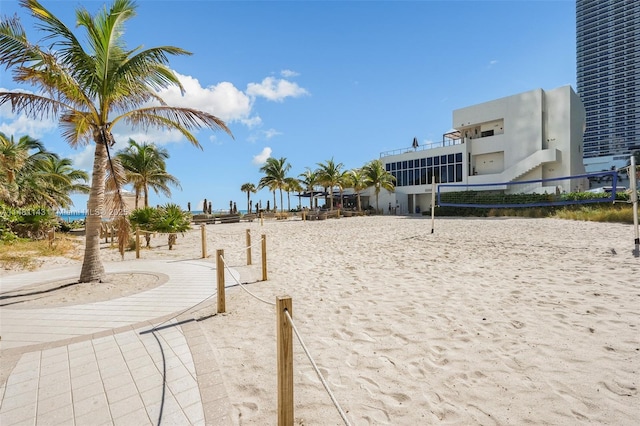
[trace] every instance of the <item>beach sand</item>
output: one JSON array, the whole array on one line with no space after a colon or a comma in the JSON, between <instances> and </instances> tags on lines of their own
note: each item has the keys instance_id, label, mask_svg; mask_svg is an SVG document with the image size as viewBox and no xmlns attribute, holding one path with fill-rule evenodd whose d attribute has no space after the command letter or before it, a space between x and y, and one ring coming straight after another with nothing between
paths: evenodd
<instances>
[{"instance_id":1,"label":"beach sand","mask_svg":"<svg viewBox=\"0 0 640 426\"><path fill-rule=\"evenodd\" d=\"M640 259L633 256L633 226L548 219L495 218L485 219L436 218L434 234L428 217L357 217L304 222L297 219L207 226L208 254L213 257L216 249L224 249L227 264L237 268L254 297L236 286L226 291L226 314L215 315L214 305L201 305L188 315L204 319L198 323L215 347L215 356L225 382L235 424L263 425L276 423L277 395L275 301L277 296L291 296L294 322L312 356L350 422L355 425L480 424L540 424L571 425L581 423L623 425L637 424L640 414ZM342 420L296 338L294 345L295 420L299 425L340 425ZM196 229L179 238L175 250L168 251L165 237L153 238L153 250L142 250L142 258L192 259L201 257L200 230ZM260 275L259 237L264 233L267 243L268 281L255 282ZM251 229L254 267L245 267L245 229ZM117 261L120 254L104 245L102 259ZM131 251L124 258L136 257Z\"/></svg>"}]
</instances>

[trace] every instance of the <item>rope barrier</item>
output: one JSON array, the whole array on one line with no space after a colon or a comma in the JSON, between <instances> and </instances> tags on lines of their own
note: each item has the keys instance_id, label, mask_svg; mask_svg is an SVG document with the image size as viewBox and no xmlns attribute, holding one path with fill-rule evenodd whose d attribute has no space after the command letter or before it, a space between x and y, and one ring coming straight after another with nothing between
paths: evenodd
<instances>
[{"instance_id":1,"label":"rope barrier","mask_svg":"<svg viewBox=\"0 0 640 426\"><path fill-rule=\"evenodd\" d=\"M285 310L285 315L306 355L322 384L325 389L329 395L334 405L338 411L345 425L350 426L350 423L345 414L321 373L315 362L312 357L295 325L295 324L288 310Z\"/></svg>"},{"instance_id":2,"label":"rope barrier","mask_svg":"<svg viewBox=\"0 0 640 426\"><path fill-rule=\"evenodd\" d=\"M332 392L305 344L292 318L287 310L285 310L285 315L314 370L346 426L352 426L347 418L345 413ZM163 325L194 309L203 303L217 295L217 289L213 294L207 297L193 305L181 311L169 318L153 326L150 330L160 347L163 353L162 346L155 332ZM228 274L232 277L236 284L251 296L257 300L271 306L277 305L254 294L246 288L244 284L238 280L233 273ZM223 255L220 257L225 269L231 271ZM162 417L162 411L158 420L158 425L160 425ZM245 251L248 247L244 247L241 251ZM159 336L166 342L163 335ZM164 404L164 394L162 399ZM164 361L164 352L162 355Z\"/></svg>"},{"instance_id":3,"label":"rope barrier","mask_svg":"<svg viewBox=\"0 0 640 426\"><path fill-rule=\"evenodd\" d=\"M273 306L275 306L275 303L268 301L257 296L245 288L244 284L237 280L233 274L231 274L234 280L243 290L256 299L266 304ZM226 262L224 258L224 256L221 256L222 261L226 269L230 269Z\"/></svg>"}]
</instances>

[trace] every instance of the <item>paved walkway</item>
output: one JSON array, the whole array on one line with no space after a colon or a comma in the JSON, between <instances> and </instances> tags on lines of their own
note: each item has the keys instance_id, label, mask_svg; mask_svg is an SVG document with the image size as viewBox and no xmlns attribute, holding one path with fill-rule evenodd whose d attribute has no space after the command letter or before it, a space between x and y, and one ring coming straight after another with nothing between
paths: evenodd
<instances>
[{"instance_id":1,"label":"paved walkway","mask_svg":"<svg viewBox=\"0 0 640 426\"><path fill-rule=\"evenodd\" d=\"M105 264L106 273L146 272L158 275L167 282L151 290L118 299L88 304L44 309L12 309L8 306L0 309L0 372L0 425L145 425L150 424L179 425L230 424L230 405L210 343L194 319L179 324L173 316L213 295L216 287L215 264L203 261L158 261L139 260ZM37 283L79 277L80 266L0 277L0 291L4 293ZM234 282L227 270L226 283Z\"/></svg>"}]
</instances>

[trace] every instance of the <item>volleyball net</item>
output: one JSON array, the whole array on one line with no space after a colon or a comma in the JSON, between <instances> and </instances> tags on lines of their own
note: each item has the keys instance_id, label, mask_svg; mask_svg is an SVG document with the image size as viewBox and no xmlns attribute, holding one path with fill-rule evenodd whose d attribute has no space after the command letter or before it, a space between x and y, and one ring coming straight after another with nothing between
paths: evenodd
<instances>
[{"instance_id":1,"label":"volleyball net","mask_svg":"<svg viewBox=\"0 0 640 426\"><path fill-rule=\"evenodd\" d=\"M618 170L553 178L496 183L443 183L437 185L437 205L442 206L480 208L516 208L539 207L594 203L611 202L616 201L616 192L624 192L626 188L618 187Z\"/></svg>"}]
</instances>

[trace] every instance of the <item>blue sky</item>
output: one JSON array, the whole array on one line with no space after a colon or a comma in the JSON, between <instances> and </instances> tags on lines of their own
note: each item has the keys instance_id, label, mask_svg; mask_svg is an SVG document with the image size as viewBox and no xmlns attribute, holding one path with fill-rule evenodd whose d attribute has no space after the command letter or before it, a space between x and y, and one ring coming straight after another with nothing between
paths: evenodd
<instances>
[{"instance_id":1,"label":"blue sky","mask_svg":"<svg viewBox=\"0 0 640 426\"><path fill-rule=\"evenodd\" d=\"M236 201L239 209L246 209L246 194L239 190L244 182L257 184L262 175L259 170L266 157L286 158L291 165L291 177L332 158L346 169L360 167L384 151L409 147L416 136L421 144L442 140L442 134L452 127L452 110L538 88L551 89L565 85L576 87L575 34L575 0L537 1L517 0L489 1L182 1L138 0L137 16L127 24L125 39L129 47L171 45L187 49L194 55L169 58L171 68L179 74L187 92L183 98L175 90L160 94L169 104L189 106L213 113L226 121L236 139L220 132L200 131L196 134L204 150L195 148L174 134L151 129L145 132L116 128L117 149L125 146L129 138L162 145L171 153L166 168L180 180L182 189L174 189L171 201L186 207L188 201L195 207L206 197L215 209L228 208L230 200ZM56 123L16 116L6 105L0 108L0 131L18 138L26 134L42 140L48 149L74 160L75 167L90 170L94 148L73 150L61 140ZM75 8L81 5L94 15L106 2L100 1L46 1L42 3L73 29ZM18 13L33 43L42 37L16 0L0 0L0 15L9 16ZM4 69L0 73L0 90L18 88ZM274 197L265 189L251 198L265 204ZM87 197L74 195L75 209L84 210ZM169 199L151 193L151 205L166 203Z\"/></svg>"}]
</instances>

